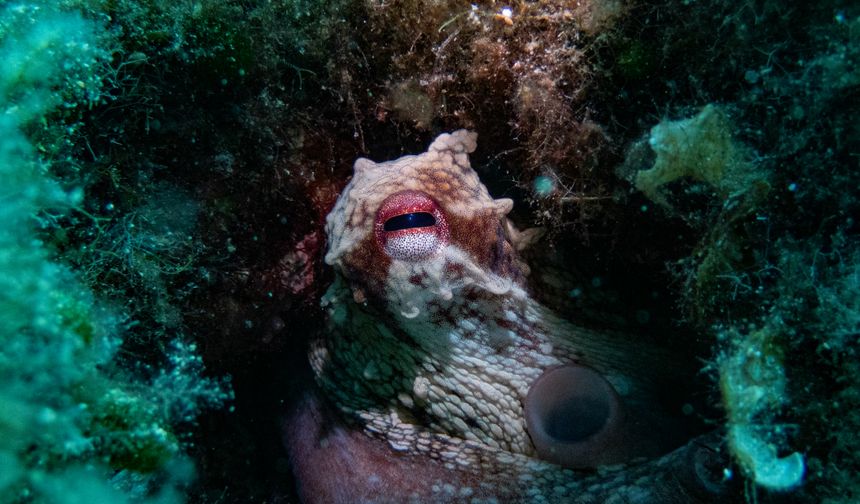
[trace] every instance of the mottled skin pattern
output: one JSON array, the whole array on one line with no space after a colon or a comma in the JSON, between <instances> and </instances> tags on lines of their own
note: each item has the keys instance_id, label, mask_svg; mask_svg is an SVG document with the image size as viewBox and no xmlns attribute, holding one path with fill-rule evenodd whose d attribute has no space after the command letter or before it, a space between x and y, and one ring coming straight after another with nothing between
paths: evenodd
<instances>
[{"instance_id":1,"label":"mottled skin pattern","mask_svg":"<svg viewBox=\"0 0 860 504\"><path fill-rule=\"evenodd\" d=\"M716 437L692 443L670 454L687 438L675 418L655 406L660 387L674 379L670 357L623 335L597 333L570 325L533 300L524 288L528 269L516 255L528 233L518 233L506 219L512 200L491 198L470 165L468 156L476 147L476 134L462 130L439 136L424 154L378 164L362 158L355 163L354 175L327 219L328 252L324 260L335 268L338 277L322 301L330 316L330 327L311 344L310 359L323 400L313 396L297 411L286 433L303 500L310 502L601 502L613 496L620 502L694 502L699 492L723 491L720 483L707 483ZM573 363L589 366L605 378L620 395L625 413L620 435L599 454L600 471L572 471L539 459L524 421L523 404L531 386L546 370ZM427 211L437 216L435 226L388 233L381 225L390 214Z\"/></svg>"}]
</instances>

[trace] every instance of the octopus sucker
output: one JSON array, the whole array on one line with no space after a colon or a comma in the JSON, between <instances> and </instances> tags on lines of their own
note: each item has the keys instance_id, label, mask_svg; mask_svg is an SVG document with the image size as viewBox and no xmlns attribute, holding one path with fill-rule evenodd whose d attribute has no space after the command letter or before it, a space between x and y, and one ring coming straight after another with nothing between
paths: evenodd
<instances>
[{"instance_id":1,"label":"octopus sucker","mask_svg":"<svg viewBox=\"0 0 860 504\"><path fill-rule=\"evenodd\" d=\"M698 502L721 496L727 485L712 473L725 460L718 433L701 434L661 406L666 387L682 378L679 357L624 334L587 330L562 319L530 296L526 280L529 270L518 253L541 236L538 230L518 231L506 217L515 203L507 198L493 199L472 168L468 157L477 147L477 134L462 129L438 136L424 153L378 163L362 158L355 162L353 175L326 219L328 249L324 260L337 274L322 303L329 314L328 327L311 342L309 358L317 382L286 423L286 442L304 502L600 502L610 495L639 502Z\"/></svg>"}]
</instances>

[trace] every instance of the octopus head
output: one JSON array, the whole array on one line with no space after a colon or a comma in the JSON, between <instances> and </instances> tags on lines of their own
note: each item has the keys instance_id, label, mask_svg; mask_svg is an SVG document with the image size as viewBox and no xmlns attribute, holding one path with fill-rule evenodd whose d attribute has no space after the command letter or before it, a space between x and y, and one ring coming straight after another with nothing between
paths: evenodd
<instances>
[{"instance_id":1,"label":"octopus head","mask_svg":"<svg viewBox=\"0 0 860 504\"><path fill-rule=\"evenodd\" d=\"M423 154L403 157L393 161L378 163L362 158L356 161L354 175L327 219L328 251L325 261L339 270L350 283L357 299L373 298L406 314L421 312L432 298L445 300L452 298L452 291L468 285L491 292L507 292L513 284L521 282L524 267L517 258L506 230L506 216L514 204L509 198L492 199L470 164L468 156L476 147L476 133L460 130L449 134L440 135Z\"/></svg>"}]
</instances>

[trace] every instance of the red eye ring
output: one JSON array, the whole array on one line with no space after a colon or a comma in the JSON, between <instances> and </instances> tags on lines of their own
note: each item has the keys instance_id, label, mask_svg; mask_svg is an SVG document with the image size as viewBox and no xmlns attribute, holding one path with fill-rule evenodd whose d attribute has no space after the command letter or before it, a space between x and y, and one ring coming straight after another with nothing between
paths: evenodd
<instances>
[{"instance_id":1,"label":"red eye ring","mask_svg":"<svg viewBox=\"0 0 860 504\"><path fill-rule=\"evenodd\" d=\"M428 195L420 191L406 190L392 195L385 199L378 210L374 227L377 242L383 251L391 258L409 261L416 261L424 259L434 254L449 242L449 229L444 215L436 202Z\"/></svg>"}]
</instances>

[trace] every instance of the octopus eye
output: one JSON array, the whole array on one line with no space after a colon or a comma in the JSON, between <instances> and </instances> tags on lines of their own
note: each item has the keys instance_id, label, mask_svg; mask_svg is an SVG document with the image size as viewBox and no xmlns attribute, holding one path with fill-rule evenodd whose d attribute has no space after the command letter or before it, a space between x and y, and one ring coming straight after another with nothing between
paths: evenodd
<instances>
[{"instance_id":1,"label":"octopus eye","mask_svg":"<svg viewBox=\"0 0 860 504\"><path fill-rule=\"evenodd\" d=\"M384 224L384 230L389 232L405 229L426 227L435 225L436 221L432 214L425 212L414 212L393 217L386 220Z\"/></svg>"},{"instance_id":2,"label":"octopus eye","mask_svg":"<svg viewBox=\"0 0 860 504\"><path fill-rule=\"evenodd\" d=\"M619 397L611 385L597 372L587 367L576 365L569 365L548 370L533 383L526 397L524 408L527 429L539 456L544 459L569 468L587 468L619 461L619 448L622 444L623 414Z\"/></svg>"},{"instance_id":3,"label":"octopus eye","mask_svg":"<svg viewBox=\"0 0 860 504\"><path fill-rule=\"evenodd\" d=\"M404 191L390 196L382 203L376 217L375 230L377 242L385 253L393 259L408 261L418 261L431 256L449 242L449 232L446 219L436 202L423 192L415 191Z\"/></svg>"}]
</instances>

